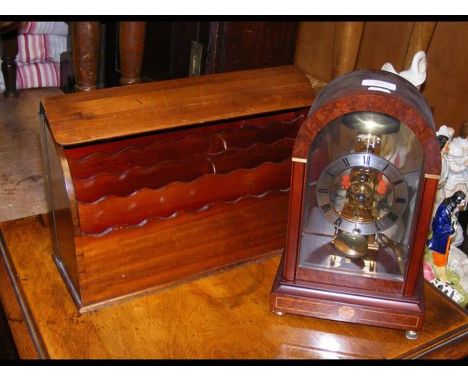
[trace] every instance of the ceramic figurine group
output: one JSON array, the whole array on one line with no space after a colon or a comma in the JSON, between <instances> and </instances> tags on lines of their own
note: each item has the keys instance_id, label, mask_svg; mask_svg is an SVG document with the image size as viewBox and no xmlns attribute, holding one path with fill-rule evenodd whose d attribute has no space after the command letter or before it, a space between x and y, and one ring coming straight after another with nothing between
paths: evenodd
<instances>
[{"instance_id":1,"label":"ceramic figurine group","mask_svg":"<svg viewBox=\"0 0 468 382\"><path fill-rule=\"evenodd\" d=\"M458 220L459 211L466 209L466 202L468 191L468 140L460 137L453 138L454 130L444 125L439 130L437 134L440 145L442 165L441 177L436 200L435 211L432 223L432 237L428 240L427 245L429 252L426 257L425 272L425 278L459 304L466 306L468 294L468 257L458 247L463 243L464 235L462 228Z\"/></svg>"},{"instance_id":2,"label":"ceramic figurine group","mask_svg":"<svg viewBox=\"0 0 468 382\"><path fill-rule=\"evenodd\" d=\"M454 137L454 129L444 125L438 130L437 135L441 152L442 167L432 223L432 234L427 243L427 251L424 264L424 278L456 302L462 305L466 305L468 301L468 256L456 247L463 243L464 233L458 219L459 211L466 210L468 190L468 138ZM410 68L398 74L405 78L419 88L426 79L426 55L422 51L415 54ZM385 63L381 69L396 73L396 71L390 63Z\"/></svg>"}]
</instances>

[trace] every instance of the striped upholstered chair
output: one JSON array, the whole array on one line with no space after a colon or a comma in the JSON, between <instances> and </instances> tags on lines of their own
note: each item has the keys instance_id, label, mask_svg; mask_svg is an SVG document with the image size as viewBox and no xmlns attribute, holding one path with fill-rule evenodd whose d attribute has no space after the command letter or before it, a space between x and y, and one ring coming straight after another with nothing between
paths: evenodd
<instances>
[{"instance_id":1,"label":"striped upholstered chair","mask_svg":"<svg viewBox=\"0 0 468 382\"><path fill-rule=\"evenodd\" d=\"M18 29L17 44L16 67L16 89L26 89L44 87L60 87L60 54L67 50L67 45L68 25L63 22L25 22L20 25ZM2 74L0 72L0 90L5 90L5 82Z\"/></svg>"}]
</instances>

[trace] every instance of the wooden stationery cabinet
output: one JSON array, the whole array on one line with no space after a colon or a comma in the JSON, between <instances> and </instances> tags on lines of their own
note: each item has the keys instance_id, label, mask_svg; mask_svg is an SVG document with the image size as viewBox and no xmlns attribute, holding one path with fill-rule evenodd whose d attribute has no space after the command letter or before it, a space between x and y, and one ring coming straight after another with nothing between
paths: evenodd
<instances>
[{"instance_id":1,"label":"wooden stationery cabinet","mask_svg":"<svg viewBox=\"0 0 468 382\"><path fill-rule=\"evenodd\" d=\"M41 102L41 115L44 121L42 135L48 183L55 261L80 311L90 310L115 300L150 291L168 284L258 257L284 247L292 150L295 137L314 97L314 91L305 76L294 65L127 86L46 98Z\"/></svg>"}]
</instances>

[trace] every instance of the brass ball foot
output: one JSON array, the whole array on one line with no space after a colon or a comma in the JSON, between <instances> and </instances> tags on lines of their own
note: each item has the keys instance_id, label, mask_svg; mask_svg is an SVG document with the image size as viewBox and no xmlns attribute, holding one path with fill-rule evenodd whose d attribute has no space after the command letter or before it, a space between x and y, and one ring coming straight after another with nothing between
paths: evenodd
<instances>
[{"instance_id":1,"label":"brass ball foot","mask_svg":"<svg viewBox=\"0 0 468 382\"><path fill-rule=\"evenodd\" d=\"M419 337L418 336L417 332L416 332L412 330L408 330L410 331L406 331L405 335L407 339L411 340L415 340Z\"/></svg>"}]
</instances>

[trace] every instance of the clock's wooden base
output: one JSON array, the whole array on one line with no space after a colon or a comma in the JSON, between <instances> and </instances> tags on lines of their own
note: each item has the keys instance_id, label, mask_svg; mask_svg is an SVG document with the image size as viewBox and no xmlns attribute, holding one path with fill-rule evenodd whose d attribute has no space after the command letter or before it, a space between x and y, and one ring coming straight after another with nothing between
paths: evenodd
<instances>
[{"instance_id":1,"label":"clock's wooden base","mask_svg":"<svg viewBox=\"0 0 468 382\"><path fill-rule=\"evenodd\" d=\"M358 295L347 293L342 293L325 289L314 289L283 280L284 268L284 262L282 261L276 276L271 295L271 311L277 314L283 314L287 313L325 319L405 330L419 331L422 327L424 315L424 300L422 282L419 284L415 299L392 299Z\"/></svg>"}]
</instances>

